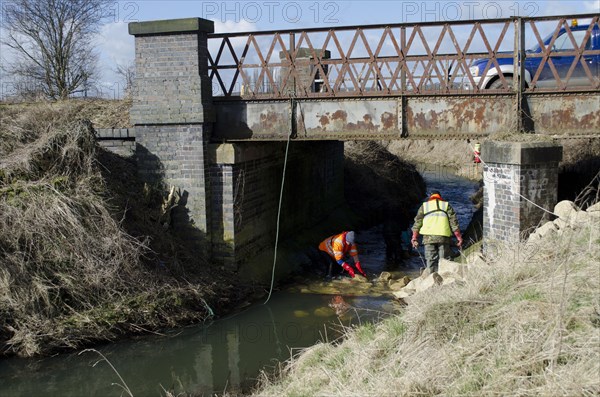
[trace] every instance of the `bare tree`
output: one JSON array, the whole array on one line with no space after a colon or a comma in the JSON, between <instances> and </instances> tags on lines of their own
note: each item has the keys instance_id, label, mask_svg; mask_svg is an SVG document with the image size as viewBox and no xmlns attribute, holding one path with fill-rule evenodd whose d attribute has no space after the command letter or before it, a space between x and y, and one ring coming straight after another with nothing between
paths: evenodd
<instances>
[{"instance_id":1,"label":"bare tree","mask_svg":"<svg viewBox=\"0 0 600 397\"><path fill-rule=\"evenodd\" d=\"M125 96L130 97L135 77L135 63L130 61L127 65L117 64L115 71L118 76L123 80L125 84L124 88Z\"/></svg>"},{"instance_id":2,"label":"bare tree","mask_svg":"<svg viewBox=\"0 0 600 397\"><path fill-rule=\"evenodd\" d=\"M97 55L94 51L92 41L94 35L100 28L108 0L13 0L3 8L2 28L6 29L1 42L14 50L17 58L8 68L16 79L29 81L33 86L41 87L43 94L54 99L62 99L86 89L93 81L97 72Z\"/></svg>"}]
</instances>

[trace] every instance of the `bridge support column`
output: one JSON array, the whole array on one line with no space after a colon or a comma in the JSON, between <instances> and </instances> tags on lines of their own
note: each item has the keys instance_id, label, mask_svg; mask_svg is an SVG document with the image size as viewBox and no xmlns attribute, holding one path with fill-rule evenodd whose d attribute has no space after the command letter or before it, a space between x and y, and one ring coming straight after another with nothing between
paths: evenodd
<instances>
[{"instance_id":1,"label":"bridge support column","mask_svg":"<svg viewBox=\"0 0 600 397\"><path fill-rule=\"evenodd\" d=\"M541 208L552 211L557 201L558 175L558 164L562 157L562 146L549 143L524 143L487 141L482 144L482 158L485 162L484 169L484 213L483 232L484 242L492 244L496 241L509 242L517 242L524 238L543 220L549 218L549 213Z\"/></svg>"},{"instance_id":2,"label":"bridge support column","mask_svg":"<svg viewBox=\"0 0 600 397\"><path fill-rule=\"evenodd\" d=\"M134 84L131 118L136 130L136 153L140 175L145 182L175 187L181 191L182 198L172 218L172 223L177 230L184 231L193 240L209 241L210 214L208 198L209 189L207 148L213 120L211 84L208 75L208 65L207 34L213 32L213 22L198 18L181 19L129 23L129 33L135 36L136 78Z\"/></svg>"},{"instance_id":3,"label":"bridge support column","mask_svg":"<svg viewBox=\"0 0 600 397\"><path fill-rule=\"evenodd\" d=\"M213 258L215 262L232 270L249 271L252 278L268 280L271 274L274 246L277 227L277 217L282 181L286 142L263 142L243 143L210 145L211 163L211 191ZM292 236L296 243L300 243L299 232L315 226L322 222L343 204L343 188L344 152L342 141L321 141L317 142L291 142L286 170L279 230L280 243ZM279 264L277 268L282 272L290 272L290 266L282 252L282 243L278 251Z\"/></svg>"}]
</instances>

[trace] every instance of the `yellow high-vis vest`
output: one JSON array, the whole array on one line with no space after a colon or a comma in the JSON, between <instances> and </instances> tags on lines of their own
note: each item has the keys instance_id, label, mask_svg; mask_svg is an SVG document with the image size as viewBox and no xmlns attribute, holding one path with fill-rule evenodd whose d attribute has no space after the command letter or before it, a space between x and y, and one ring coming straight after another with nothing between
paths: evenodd
<instances>
[{"instance_id":1,"label":"yellow high-vis vest","mask_svg":"<svg viewBox=\"0 0 600 397\"><path fill-rule=\"evenodd\" d=\"M452 234L447 212L449 203L445 201L435 199L423 203L424 217L422 226L419 232L423 235L428 235L445 236L450 237Z\"/></svg>"}]
</instances>

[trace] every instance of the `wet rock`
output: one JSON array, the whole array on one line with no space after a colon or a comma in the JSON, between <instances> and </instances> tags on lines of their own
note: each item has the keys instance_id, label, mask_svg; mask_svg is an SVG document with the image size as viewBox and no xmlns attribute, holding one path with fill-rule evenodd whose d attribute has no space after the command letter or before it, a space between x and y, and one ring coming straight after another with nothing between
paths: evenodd
<instances>
[{"instance_id":1,"label":"wet rock","mask_svg":"<svg viewBox=\"0 0 600 397\"><path fill-rule=\"evenodd\" d=\"M311 314L309 312L302 310L295 310L293 313L295 317L300 318L307 317Z\"/></svg>"},{"instance_id":2,"label":"wet rock","mask_svg":"<svg viewBox=\"0 0 600 397\"><path fill-rule=\"evenodd\" d=\"M352 280L359 283L367 283L368 281L369 280L365 277L357 274Z\"/></svg>"},{"instance_id":3,"label":"wet rock","mask_svg":"<svg viewBox=\"0 0 600 397\"><path fill-rule=\"evenodd\" d=\"M443 283L443 279L437 272L433 272L428 276L424 279L417 285L416 292L421 292L431 288L435 286L441 285Z\"/></svg>"},{"instance_id":4,"label":"wet rock","mask_svg":"<svg viewBox=\"0 0 600 397\"><path fill-rule=\"evenodd\" d=\"M374 281L381 282L387 282L392 278L392 274L389 272L385 272L385 271L380 274L380 276Z\"/></svg>"},{"instance_id":5,"label":"wet rock","mask_svg":"<svg viewBox=\"0 0 600 397\"><path fill-rule=\"evenodd\" d=\"M376 284L371 288L371 292L374 294L379 294L383 295L384 294L388 294L390 291L387 285Z\"/></svg>"},{"instance_id":6,"label":"wet rock","mask_svg":"<svg viewBox=\"0 0 600 397\"><path fill-rule=\"evenodd\" d=\"M347 285L352 284L352 281L353 279L349 277L341 277L343 278L332 280L333 285L334 284L341 285Z\"/></svg>"},{"instance_id":7,"label":"wet rock","mask_svg":"<svg viewBox=\"0 0 600 397\"><path fill-rule=\"evenodd\" d=\"M310 288L312 292L317 294L332 295L336 295L340 294L340 290L334 286L332 285L326 285L324 286L316 285Z\"/></svg>"},{"instance_id":8,"label":"wet rock","mask_svg":"<svg viewBox=\"0 0 600 397\"><path fill-rule=\"evenodd\" d=\"M314 315L318 317L330 317L335 315L335 311L332 308L328 307L321 307L314 310Z\"/></svg>"},{"instance_id":9,"label":"wet rock","mask_svg":"<svg viewBox=\"0 0 600 397\"><path fill-rule=\"evenodd\" d=\"M394 291L397 291L403 288L409 284L411 280L408 276L405 276L400 279L396 281L391 281L389 285L389 288Z\"/></svg>"},{"instance_id":10,"label":"wet rock","mask_svg":"<svg viewBox=\"0 0 600 397\"><path fill-rule=\"evenodd\" d=\"M381 307L381 309L387 312L393 312L398 311L401 309L401 305L400 305L396 302L390 302L383 304Z\"/></svg>"}]
</instances>

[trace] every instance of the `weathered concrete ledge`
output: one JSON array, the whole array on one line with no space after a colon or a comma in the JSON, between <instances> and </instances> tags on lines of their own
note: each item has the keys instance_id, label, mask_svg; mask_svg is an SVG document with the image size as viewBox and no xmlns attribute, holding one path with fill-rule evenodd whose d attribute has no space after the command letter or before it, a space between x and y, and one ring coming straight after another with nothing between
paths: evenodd
<instances>
[{"instance_id":1,"label":"weathered concrete ledge","mask_svg":"<svg viewBox=\"0 0 600 397\"><path fill-rule=\"evenodd\" d=\"M547 142L535 142L531 143L513 142L483 141L481 156L485 162L492 163L527 165L545 163L558 162L562 160L562 146Z\"/></svg>"},{"instance_id":2,"label":"weathered concrete ledge","mask_svg":"<svg viewBox=\"0 0 600 397\"><path fill-rule=\"evenodd\" d=\"M183 18L181 19L157 20L153 21L135 22L128 23L128 31L130 35L138 36L145 35L171 34L195 32L214 33L214 23L213 21L200 18Z\"/></svg>"}]
</instances>

